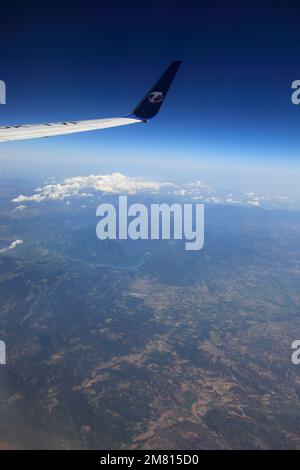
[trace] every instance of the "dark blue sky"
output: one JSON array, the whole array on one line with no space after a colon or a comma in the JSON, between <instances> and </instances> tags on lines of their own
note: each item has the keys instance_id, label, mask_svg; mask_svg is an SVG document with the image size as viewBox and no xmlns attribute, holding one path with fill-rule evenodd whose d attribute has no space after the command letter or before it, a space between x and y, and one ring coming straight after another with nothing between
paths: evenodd
<instances>
[{"instance_id":1,"label":"dark blue sky","mask_svg":"<svg viewBox=\"0 0 300 470\"><path fill-rule=\"evenodd\" d=\"M79 2L24 2L12 1L5 7L1 6L1 23L0 78L7 82L7 106L0 106L0 120L4 124L95 118L128 114L172 59L182 59L183 64L159 116L147 126L135 126L73 136L60 137L53 139L2 144L0 156L20 155L20 166L22 155L55 153L65 172L77 172L76 160L71 167L69 155L85 155L89 162L88 171L93 171L92 160L88 160L89 154L98 159L95 171L100 170L101 157L114 156L125 160L131 157L162 159L170 163L175 159L230 161L299 162L300 138L300 108L291 104L291 81L300 78L300 8L289 2L257 2L159 2L103 1L93 2L88 0Z\"/></svg>"}]
</instances>

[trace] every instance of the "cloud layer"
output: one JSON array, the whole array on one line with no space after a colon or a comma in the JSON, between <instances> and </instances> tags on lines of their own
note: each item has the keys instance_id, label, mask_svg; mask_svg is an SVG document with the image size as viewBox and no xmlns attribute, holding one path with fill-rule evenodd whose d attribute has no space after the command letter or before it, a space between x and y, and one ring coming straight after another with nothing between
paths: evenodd
<instances>
[{"instance_id":1,"label":"cloud layer","mask_svg":"<svg viewBox=\"0 0 300 470\"><path fill-rule=\"evenodd\" d=\"M133 194L144 191L151 192L158 192L163 186L169 186L169 183L163 183L155 182L139 178L131 178L119 173L114 173L110 175L99 175L81 176L65 179L62 183L54 184L50 184L36 189L35 194L28 196L20 195L12 201L16 203L21 203L31 201L40 202L46 200L64 200L73 197L88 197L93 196L95 192L110 193L115 194L120 193Z\"/></svg>"},{"instance_id":2,"label":"cloud layer","mask_svg":"<svg viewBox=\"0 0 300 470\"><path fill-rule=\"evenodd\" d=\"M127 194L131 195L143 192L158 193L161 191L168 194L191 199L204 203L236 205L245 205L251 207L289 207L291 201L284 196L280 195L271 196L259 195L253 192L248 192L241 194L236 194L223 192L219 192L214 188L198 180L181 185L177 185L169 182L159 182L148 180L144 178L129 177L119 173L112 173L114 174L101 175L79 176L65 179L59 183L52 182L36 189L34 194L28 195L21 194L12 200L14 203L19 204L18 209L23 210L26 206L22 203L49 201L65 201L69 204L71 198L88 198L93 196L98 193L107 194Z\"/></svg>"}]
</instances>

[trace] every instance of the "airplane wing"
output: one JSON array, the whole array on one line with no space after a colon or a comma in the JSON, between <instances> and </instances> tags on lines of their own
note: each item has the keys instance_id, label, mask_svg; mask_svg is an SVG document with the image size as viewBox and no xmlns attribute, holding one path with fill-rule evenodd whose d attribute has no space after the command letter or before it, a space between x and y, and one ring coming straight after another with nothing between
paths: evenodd
<instances>
[{"instance_id":1,"label":"airplane wing","mask_svg":"<svg viewBox=\"0 0 300 470\"><path fill-rule=\"evenodd\" d=\"M143 122L146 122L157 114L167 94L169 88L180 65L181 61L173 61L164 73L156 83L148 92L142 100L136 107L132 113L124 117L117 117L111 118L76 121L70 121L40 124L17 125L7 126L0 126L0 142L46 137L87 131L96 130L126 125Z\"/></svg>"}]
</instances>

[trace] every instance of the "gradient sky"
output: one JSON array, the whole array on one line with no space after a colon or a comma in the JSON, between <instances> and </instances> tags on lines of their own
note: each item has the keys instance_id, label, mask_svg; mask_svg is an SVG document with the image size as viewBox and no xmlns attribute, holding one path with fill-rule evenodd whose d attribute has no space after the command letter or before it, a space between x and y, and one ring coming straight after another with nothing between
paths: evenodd
<instances>
[{"instance_id":1,"label":"gradient sky","mask_svg":"<svg viewBox=\"0 0 300 470\"><path fill-rule=\"evenodd\" d=\"M4 124L27 123L120 116L129 113L172 59L182 59L182 66L158 117L149 124L53 138L0 144L0 168L4 173L52 176L96 173L106 171L119 171L151 175L164 179L169 176L188 178L196 172L199 179L215 179L225 186L238 181L249 189L259 177L266 183L272 171L274 186L284 178L284 185L296 188L299 183L300 107L291 103L291 81L300 78L300 46L299 7L284 1L280 7L269 2L163 2L84 1L58 2L12 1L1 9L0 48L0 78L7 83L7 104L0 107L0 121Z\"/></svg>"}]
</instances>

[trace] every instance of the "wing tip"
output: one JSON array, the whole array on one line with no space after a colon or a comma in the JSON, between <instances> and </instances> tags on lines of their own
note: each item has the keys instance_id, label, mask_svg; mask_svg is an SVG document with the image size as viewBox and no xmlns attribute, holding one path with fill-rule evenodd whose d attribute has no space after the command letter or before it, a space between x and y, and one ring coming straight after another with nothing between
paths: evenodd
<instances>
[{"instance_id":1,"label":"wing tip","mask_svg":"<svg viewBox=\"0 0 300 470\"><path fill-rule=\"evenodd\" d=\"M165 71L159 79L155 84L148 92L144 97L141 102L137 105L131 115L136 118L144 120L148 120L154 117L158 112L166 96L176 74L182 62L181 60L173 60L169 65Z\"/></svg>"}]
</instances>

